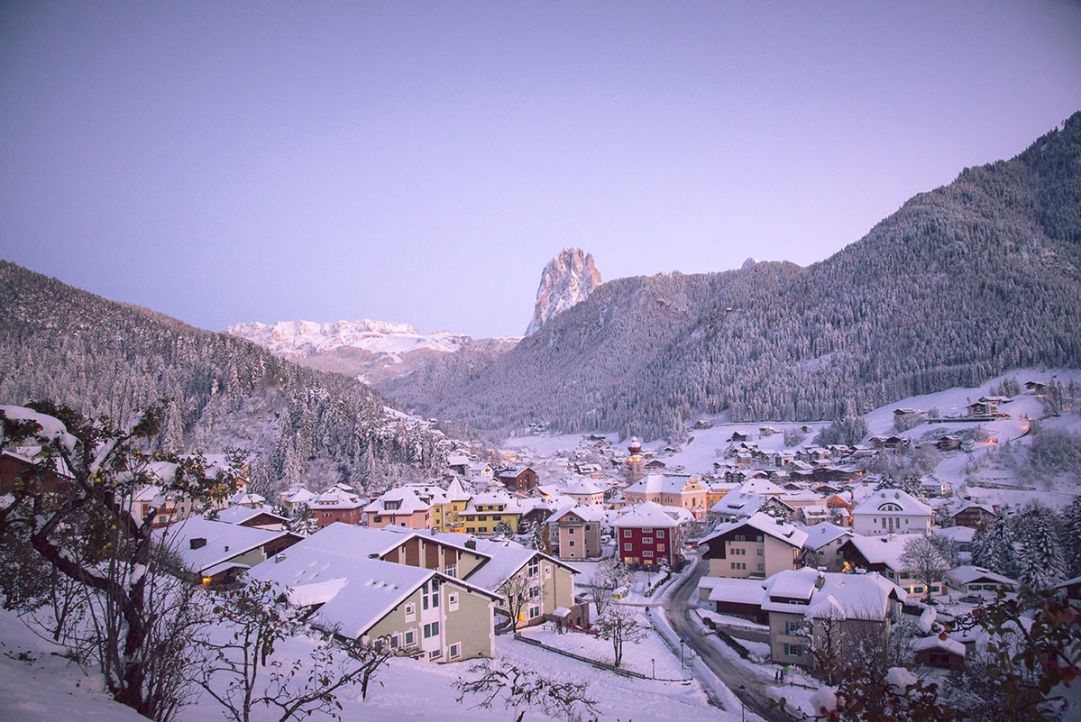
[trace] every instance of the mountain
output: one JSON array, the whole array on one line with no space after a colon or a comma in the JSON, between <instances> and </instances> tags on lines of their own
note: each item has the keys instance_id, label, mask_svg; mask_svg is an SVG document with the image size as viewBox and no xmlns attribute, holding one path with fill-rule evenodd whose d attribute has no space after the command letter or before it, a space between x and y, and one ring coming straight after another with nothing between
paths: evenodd
<instances>
[{"instance_id":1,"label":"mountain","mask_svg":"<svg viewBox=\"0 0 1081 722\"><path fill-rule=\"evenodd\" d=\"M952 184L915 196L861 239L823 261L804 268L788 263L760 262L722 273L623 278L600 285L587 299L551 319L507 353L484 366L462 366L457 373L413 374L383 388L408 408L489 429L514 430L538 421L566 431L605 430L652 437L679 433L684 421L699 413L723 413L733 420L812 420L866 411L895 399L956 386L972 386L1007 369L1025 366L1081 367L1081 183L1081 116L1079 112L1013 159L964 170Z\"/></svg>"},{"instance_id":2,"label":"mountain","mask_svg":"<svg viewBox=\"0 0 1081 722\"><path fill-rule=\"evenodd\" d=\"M277 355L319 370L344 374L374 385L412 372L421 366L435 361L439 356L455 352L466 347L481 348L492 354L502 353L514 346L519 338L505 338L476 340L466 335L443 332L423 334L414 327L406 324L367 320L323 323L308 321L281 321L271 324L255 322L234 324L225 329L226 333L257 343Z\"/></svg>"},{"instance_id":3,"label":"mountain","mask_svg":"<svg viewBox=\"0 0 1081 722\"><path fill-rule=\"evenodd\" d=\"M595 266L592 255L576 248L567 248L550 261L543 270L537 293L533 317L526 331L526 336L534 334L553 318L586 299L602 283L600 275Z\"/></svg>"},{"instance_id":4,"label":"mountain","mask_svg":"<svg viewBox=\"0 0 1081 722\"><path fill-rule=\"evenodd\" d=\"M153 403L166 399L162 449L219 452L231 447L253 451L252 477L259 482L303 482L317 488L342 480L364 488L378 488L397 478L429 477L443 468L447 440L427 423L389 408L385 399L360 382L339 375L315 371L277 357L254 344L235 337L196 329L166 316L131 305L109 301L5 261L0 262L0 403L22 404L35 399L51 399L92 415L106 415L115 420Z\"/></svg>"}]
</instances>

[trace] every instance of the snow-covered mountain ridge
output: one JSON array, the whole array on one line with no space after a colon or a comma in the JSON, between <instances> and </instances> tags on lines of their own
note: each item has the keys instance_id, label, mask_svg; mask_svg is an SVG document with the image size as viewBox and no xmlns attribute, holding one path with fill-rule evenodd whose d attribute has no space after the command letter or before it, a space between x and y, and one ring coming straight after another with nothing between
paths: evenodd
<instances>
[{"instance_id":1,"label":"snow-covered mountain ridge","mask_svg":"<svg viewBox=\"0 0 1081 722\"><path fill-rule=\"evenodd\" d=\"M449 353L460 349L471 337L467 335L441 331L425 334L410 324L363 319L354 321L321 322L300 320L269 323L255 322L233 324L226 328L225 332L259 344L277 355L290 356L294 355L307 356L344 347L350 347L372 352L396 354L424 349Z\"/></svg>"},{"instance_id":2,"label":"snow-covered mountain ridge","mask_svg":"<svg viewBox=\"0 0 1081 722\"><path fill-rule=\"evenodd\" d=\"M583 301L602 283L601 277L595 266L592 255L576 248L569 248L564 250L547 264L542 273L537 293L533 318L526 331L526 336L532 335L546 324L550 319Z\"/></svg>"}]
</instances>

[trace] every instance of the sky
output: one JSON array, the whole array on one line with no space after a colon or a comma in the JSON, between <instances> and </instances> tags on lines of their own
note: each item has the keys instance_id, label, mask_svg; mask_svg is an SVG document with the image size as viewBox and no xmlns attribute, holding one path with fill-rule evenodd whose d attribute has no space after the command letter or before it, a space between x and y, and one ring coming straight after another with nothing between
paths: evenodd
<instances>
[{"instance_id":1,"label":"sky","mask_svg":"<svg viewBox=\"0 0 1081 722\"><path fill-rule=\"evenodd\" d=\"M851 3L665 2L69 2L0 0L0 257L116 300L140 304L214 331L236 321L379 319L482 336L521 334L529 322L542 267L563 247L592 251L603 279L671 271L706 272L736 268L748 257L811 264L855 241L912 195L950 182L962 168L1013 156L1081 107L1081 3L1067 1Z\"/></svg>"}]
</instances>

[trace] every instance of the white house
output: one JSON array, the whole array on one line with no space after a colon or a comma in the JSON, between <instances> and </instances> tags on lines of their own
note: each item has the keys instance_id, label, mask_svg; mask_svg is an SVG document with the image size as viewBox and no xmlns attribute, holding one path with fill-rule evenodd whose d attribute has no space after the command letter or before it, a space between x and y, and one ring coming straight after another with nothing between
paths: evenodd
<instances>
[{"instance_id":1,"label":"white house","mask_svg":"<svg viewBox=\"0 0 1081 722\"><path fill-rule=\"evenodd\" d=\"M930 506L907 493L898 489L885 489L873 493L864 498L852 512L853 530L856 534L869 535L896 533L927 533L931 528L932 510Z\"/></svg>"}]
</instances>

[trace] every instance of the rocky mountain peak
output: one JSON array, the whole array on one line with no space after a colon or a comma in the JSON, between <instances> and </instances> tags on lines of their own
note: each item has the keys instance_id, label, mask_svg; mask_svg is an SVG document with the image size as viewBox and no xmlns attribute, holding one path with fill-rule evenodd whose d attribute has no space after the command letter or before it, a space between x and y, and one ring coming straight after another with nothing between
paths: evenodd
<instances>
[{"instance_id":1,"label":"rocky mountain peak","mask_svg":"<svg viewBox=\"0 0 1081 722\"><path fill-rule=\"evenodd\" d=\"M564 250L546 265L541 275L533 317L526 331L527 336L533 334L545 325L550 319L586 299L596 287L602 283L601 277L595 266L592 255L577 248L569 248Z\"/></svg>"}]
</instances>

